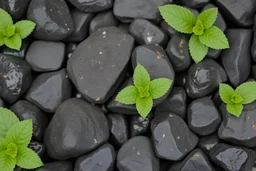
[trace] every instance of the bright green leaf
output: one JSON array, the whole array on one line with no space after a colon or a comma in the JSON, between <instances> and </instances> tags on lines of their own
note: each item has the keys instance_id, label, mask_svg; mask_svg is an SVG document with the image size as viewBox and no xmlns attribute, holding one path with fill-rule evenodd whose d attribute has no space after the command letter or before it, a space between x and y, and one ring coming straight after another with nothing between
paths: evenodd
<instances>
[{"instance_id":1,"label":"bright green leaf","mask_svg":"<svg viewBox=\"0 0 256 171\"><path fill-rule=\"evenodd\" d=\"M11 143L13 142L9 143L7 146L7 149L5 150L5 154L9 155L10 157L15 158L17 156L18 148L15 143Z\"/></svg>"},{"instance_id":2,"label":"bright green leaf","mask_svg":"<svg viewBox=\"0 0 256 171\"><path fill-rule=\"evenodd\" d=\"M0 46L4 45L5 44L4 41L6 37L7 36L4 36L0 31Z\"/></svg>"},{"instance_id":3,"label":"bright green leaf","mask_svg":"<svg viewBox=\"0 0 256 171\"><path fill-rule=\"evenodd\" d=\"M18 154L16 158L17 160L17 165L22 168L28 169L32 169L37 168L43 166L43 164L41 160L37 154L32 150L28 148L24 147L19 147Z\"/></svg>"},{"instance_id":4,"label":"bright green leaf","mask_svg":"<svg viewBox=\"0 0 256 171\"><path fill-rule=\"evenodd\" d=\"M0 152L0 171L13 171L15 167L16 163L16 159L15 158L11 158L11 157L5 154L5 152Z\"/></svg>"},{"instance_id":5,"label":"bright green leaf","mask_svg":"<svg viewBox=\"0 0 256 171\"><path fill-rule=\"evenodd\" d=\"M230 104L232 103L231 100L232 95L235 94L235 90L230 86L228 84L220 83L219 86L219 93L221 100L225 103Z\"/></svg>"},{"instance_id":6,"label":"bright green leaf","mask_svg":"<svg viewBox=\"0 0 256 171\"><path fill-rule=\"evenodd\" d=\"M196 35L202 35L204 32L204 27L201 21L199 20L197 20L196 24L193 28L193 33Z\"/></svg>"},{"instance_id":7,"label":"bright green leaf","mask_svg":"<svg viewBox=\"0 0 256 171\"><path fill-rule=\"evenodd\" d=\"M225 35L218 27L214 26L213 26L209 29L205 30L203 35L199 36L199 40L204 44L209 47L215 49L222 49L229 48L229 44L227 39Z\"/></svg>"},{"instance_id":8,"label":"bright green leaf","mask_svg":"<svg viewBox=\"0 0 256 171\"><path fill-rule=\"evenodd\" d=\"M197 19L201 20L203 25L205 29L209 29L212 25L213 27L213 25L217 18L218 13L218 9L216 8L212 8L208 9L199 14L198 18Z\"/></svg>"},{"instance_id":9,"label":"bright green leaf","mask_svg":"<svg viewBox=\"0 0 256 171\"><path fill-rule=\"evenodd\" d=\"M232 95L230 101L234 104L241 104L242 103L244 99L238 94L236 94L236 93Z\"/></svg>"},{"instance_id":10,"label":"bright green leaf","mask_svg":"<svg viewBox=\"0 0 256 171\"><path fill-rule=\"evenodd\" d=\"M139 94L139 95L141 98L145 97L149 97L150 96L149 89L149 85L148 85L144 87L137 87Z\"/></svg>"},{"instance_id":11,"label":"bright green leaf","mask_svg":"<svg viewBox=\"0 0 256 171\"><path fill-rule=\"evenodd\" d=\"M22 39L26 38L27 37L32 33L36 26L36 24L34 22L26 20L21 20L23 21L20 21L15 24L16 28L16 33L18 33Z\"/></svg>"},{"instance_id":12,"label":"bright green leaf","mask_svg":"<svg viewBox=\"0 0 256 171\"><path fill-rule=\"evenodd\" d=\"M235 92L240 95L243 99L243 104L248 104L256 100L256 82L247 82L242 84L236 88Z\"/></svg>"},{"instance_id":13,"label":"bright green leaf","mask_svg":"<svg viewBox=\"0 0 256 171\"><path fill-rule=\"evenodd\" d=\"M6 150L7 146L7 143L5 139L0 137L0 153Z\"/></svg>"},{"instance_id":14,"label":"bright green leaf","mask_svg":"<svg viewBox=\"0 0 256 171\"><path fill-rule=\"evenodd\" d=\"M8 142L12 142L16 144L18 146L25 146L25 147L29 144L32 137L32 131L33 133L32 126L32 120L26 120L19 122L12 127L8 132L6 135L6 139Z\"/></svg>"},{"instance_id":15,"label":"bright green leaf","mask_svg":"<svg viewBox=\"0 0 256 171\"><path fill-rule=\"evenodd\" d=\"M20 36L18 36L20 35L16 33L14 36L10 37L6 38L8 37L5 38L4 42L6 46L12 49L18 50L19 51L21 47L22 43L22 40Z\"/></svg>"},{"instance_id":16,"label":"bright green leaf","mask_svg":"<svg viewBox=\"0 0 256 171\"><path fill-rule=\"evenodd\" d=\"M167 93L170 88L173 81L169 79L165 78L157 78L159 79L155 79L150 82L150 95L151 95L153 99L157 99L161 97L165 94Z\"/></svg>"},{"instance_id":17,"label":"bright green leaf","mask_svg":"<svg viewBox=\"0 0 256 171\"><path fill-rule=\"evenodd\" d=\"M118 94L116 98L116 101L120 102L120 103L129 105L134 104L136 103L136 99L138 94L138 91L136 87L134 86L129 86L121 90Z\"/></svg>"},{"instance_id":18,"label":"bright green leaf","mask_svg":"<svg viewBox=\"0 0 256 171\"><path fill-rule=\"evenodd\" d=\"M241 104L227 104L227 111L231 114L237 117L239 117L242 112L243 108L243 105Z\"/></svg>"},{"instance_id":19,"label":"bright green leaf","mask_svg":"<svg viewBox=\"0 0 256 171\"><path fill-rule=\"evenodd\" d=\"M7 37L10 37L14 35L15 33L15 29L17 28L13 25L9 26L4 30L2 32L3 35Z\"/></svg>"},{"instance_id":20,"label":"bright green leaf","mask_svg":"<svg viewBox=\"0 0 256 171\"><path fill-rule=\"evenodd\" d=\"M192 59L197 63L201 62L205 57L208 51L208 47L201 43L198 36L194 35L192 35L189 41L189 48Z\"/></svg>"},{"instance_id":21,"label":"bright green leaf","mask_svg":"<svg viewBox=\"0 0 256 171\"><path fill-rule=\"evenodd\" d=\"M135 69L133 77L133 81L135 86L138 87L146 87L150 82L150 77L148 72L147 71L142 65L138 64Z\"/></svg>"},{"instance_id":22,"label":"bright green leaf","mask_svg":"<svg viewBox=\"0 0 256 171\"><path fill-rule=\"evenodd\" d=\"M3 31L4 30L9 26L13 25L13 22L11 16L4 10L0 8L0 31Z\"/></svg>"},{"instance_id":23,"label":"bright green leaf","mask_svg":"<svg viewBox=\"0 0 256 171\"><path fill-rule=\"evenodd\" d=\"M160 13L166 22L172 27L176 30L183 33L187 33L189 34L193 32L193 28L196 23L196 18L194 14L189 10L183 7L176 5L165 5L160 7L159 6Z\"/></svg>"},{"instance_id":24,"label":"bright green leaf","mask_svg":"<svg viewBox=\"0 0 256 171\"><path fill-rule=\"evenodd\" d=\"M148 117L147 116L150 112L153 106L153 101L152 97L146 97L144 98L138 97L136 101L136 108L139 114L144 118Z\"/></svg>"},{"instance_id":25,"label":"bright green leaf","mask_svg":"<svg viewBox=\"0 0 256 171\"><path fill-rule=\"evenodd\" d=\"M11 111L5 108L0 108L0 138L5 138L6 136L6 134L10 129L13 125L19 122L19 120L15 114Z\"/></svg>"}]
</instances>

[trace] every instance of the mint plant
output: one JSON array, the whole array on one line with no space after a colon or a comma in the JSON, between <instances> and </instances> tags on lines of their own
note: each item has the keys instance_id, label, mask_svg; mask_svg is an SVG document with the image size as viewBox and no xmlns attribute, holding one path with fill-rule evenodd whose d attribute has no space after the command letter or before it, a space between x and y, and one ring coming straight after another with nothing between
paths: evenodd
<instances>
[{"instance_id":1,"label":"mint plant","mask_svg":"<svg viewBox=\"0 0 256 171\"><path fill-rule=\"evenodd\" d=\"M11 17L7 12L0 8L0 46L6 45L8 47L12 49L19 50L20 50L22 44L22 40L30 35L34 29L36 25L35 23L31 21L25 20L20 21L14 24L13 25L13 21Z\"/></svg>"},{"instance_id":2,"label":"mint plant","mask_svg":"<svg viewBox=\"0 0 256 171\"><path fill-rule=\"evenodd\" d=\"M32 136L32 120L28 120L20 121L15 114L11 111L5 108L0 108L0 171L13 171L16 165L22 168L27 169L31 169L38 168L44 165L39 157L34 151L27 147L31 140Z\"/></svg>"},{"instance_id":3,"label":"mint plant","mask_svg":"<svg viewBox=\"0 0 256 171\"><path fill-rule=\"evenodd\" d=\"M239 117L243 109L243 105L248 104L256 100L256 92L254 91L256 88L256 82L246 82L237 87L235 90L230 86L227 84L221 83L219 86L219 94L221 99L225 104L226 102L226 108L229 113L234 115L237 117Z\"/></svg>"},{"instance_id":4,"label":"mint plant","mask_svg":"<svg viewBox=\"0 0 256 171\"><path fill-rule=\"evenodd\" d=\"M153 106L153 99L157 99L163 96L163 95L167 93L171 86L172 82L173 81L167 78L158 78L151 81L149 73L147 71L142 65L138 64L135 69L133 77L133 80L134 86L129 86L125 88L119 92L115 100L123 104L130 105L136 104L136 108L138 112L142 117L146 118L146 117L150 112Z\"/></svg>"},{"instance_id":5,"label":"mint plant","mask_svg":"<svg viewBox=\"0 0 256 171\"><path fill-rule=\"evenodd\" d=\"M211 8L200 13L197 18L192 12L185 8L177 5L165 5L160 7L159 8L160 12L165 21L172 27L179 32L187 34L192 34L189 41L189 48L191 56L196 63L198 63L204 59L207 53L209 48L216 49L222 49L229 48L229 44L227 39L224 33L217 27L213 25L217 19L218 9L216 8Z\"/></svg>"}]
</instances>

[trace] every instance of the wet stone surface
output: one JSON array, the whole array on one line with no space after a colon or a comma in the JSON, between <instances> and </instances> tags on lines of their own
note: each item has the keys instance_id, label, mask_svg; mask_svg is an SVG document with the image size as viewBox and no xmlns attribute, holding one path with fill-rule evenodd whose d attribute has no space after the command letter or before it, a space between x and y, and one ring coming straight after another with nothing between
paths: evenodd
<instances>
[{"instance_id":1,"label":"wet stone surface","mask_svg":"<svg viewBox=\"0 0 256 171\"><path fill-rule=\"evenodd\" d=\"M91 1L83 0L66 0L68 1L77 8L82 11L87 12L98 12L106 10L112 7L113 3L113 0L95 0Z\"/></svg>"}]
</instances>

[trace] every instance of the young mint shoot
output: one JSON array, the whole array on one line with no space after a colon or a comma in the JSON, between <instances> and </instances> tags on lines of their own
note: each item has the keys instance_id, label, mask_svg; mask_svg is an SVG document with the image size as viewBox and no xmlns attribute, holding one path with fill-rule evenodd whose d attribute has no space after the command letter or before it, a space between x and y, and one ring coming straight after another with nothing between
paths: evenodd
<instances>
[{"instance_id":1,"label":"young mint shoot","mask_svg":"<svg viewBox=\"0 0 256 171\"><path fill-rule=\"evenodd\" d=\"M14 24L13 25L13 21L11 17L7 12L0 8L0 46L6 45L8 47L19 51L21 47L22 43L22 39L26 38L27 37L31 34L34 29L36 25L35 23L31 21L25 20L20 21Z\"/></svg>"},{"instance_id":2,"label":"young mint shoot","mask_svg":"<svg viewBox=\"0 0 256 171\"><path fill-rule=\"evenodd\" d=\"M204 59L208 52L208 48L217 49L224 49L229 48L229 43L224 33L217 27L213 25L217 18L218 12L218 8L211 8L202 12L197 18L192 12L185 8L177 5L165 5L160 7L159 8L160 12L165 21L172 27L179 32L187 34L192 34L192 35L189 41L189 48L191 56L196 63L198 63Z\"/></svg>"},{"instance_id":3,"label":"young mint shoot","mask_svg":"<svg viewBox=\"0 0 256 171\"><path fill-rule=\"evenodd\" d=\"M161 97L165 94L167 93L171 86L172 82L172 80L165 78L158 78L151 81L150 78L149 74L145 68L142 65L138 64L135 69L133 77L134 86L129 86L125 88L119 92L115 100L123 104L130 105L136 104L136 108L138 112L142 117L146 118L147 116L150 112L153 106L153 99L157 99Z\"/></svg>"},{"instance_id":4,"label":"young mint shoot","mask_svg":"<svg viewBox=\"0 0 256 171\"><path fill-rule=\"evenodd\" d=\"M38 168L44 165L39 157L34 151L27 147L31 140L32 136L32 120L28 120L20 121L13 112L5 108L0 108L0 171L13 171L16 165L22 168L27 169L31 169Z\"/></svg>"},{"instance_id":5,"label":"young mint shoot","mask_svg":"<svg viewBox=\"0 0 256 171\"><path fill-rule=\"evenodd\" d=\"M231 114L236 115L234 116L239 117L242 112L243 108L243 105L248 104L256 100L256 92L251 90L255 90L256 88L256 82L246 82L237 87L235 90L233 88L227 84L221 83L219 86L219 93L220 97L225 104L226 102L227 111Z\"/></svg>"}]
</instances>

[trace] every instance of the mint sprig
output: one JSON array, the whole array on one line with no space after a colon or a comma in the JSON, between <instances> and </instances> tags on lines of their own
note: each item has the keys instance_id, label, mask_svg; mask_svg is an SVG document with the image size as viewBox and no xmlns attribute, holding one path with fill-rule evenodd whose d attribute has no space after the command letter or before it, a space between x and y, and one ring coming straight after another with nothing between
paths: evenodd
<instances>
[{"instance_id":1,"label":"mint sprig","mask_svg":"<svg viewBox=\"0 0 256 171\"><path fill-rule=\"evenodd\" d=\"M142 65L138 64L135 69L133 77L134 86L129 86L125 88L119 92L115 100L123 104L130 105L136 104L136 108L138 112L142 117L146 118L147 116L150 112L153 106L153 99L157 99L161 97L165 94L167 93L171 86L172 82L172 80L165 78L161 78L155 79L151 81L149 73L147 71Z\"/></svg>"},{"instance_id":2,"label":"mint sprig","mask_svg":"<svg viewBox=\"0 0 256 171\"><path fill-rule=\"evenodd\" d=\"M31 140L32 136L32 120L19 121L15 114L9 110L5 108L0 108L0 164L0 170L7 171L13 171L16 165L22 168L27 169L31 169L38 168L44 165L39 157L34 151L27 147Z\"/></svg>"},{"instance_id":3,"label":"mint sprig","mask_svg":"<svg viewBox=\"0 0 256 171\"><path fill-rule=\"evenodd\" d=\"M197 63L203 60L207 54L209 48L216 49L224 49L229 48L229 44L227 39L224 33L217 27L213 25L217 19L218 9L216 8L211 8L206 10L199 14L197 18L192 12L185 8L177 5L165 5L159 7L160 13L166 22L172 27L179 32L187 34L192 34L192 35L189 41L189 48L192 59Z\"/></svg>"},{"instance_id":4,"label":"mint sprig","mask_svg":"<svg viewBox=\"0 0 256 171\"><path fill-rule=\"evenodd\" d=\"M25 20L20 21L15 24L13 24L13 21L11 17L7 12L0 8L0 46L5 45L11 49L20 50L22 44L22 40L30 35L34 29L36 25L35 23L31 21Z\"/></svg>"},{"instance_id":5,"label":"mint sprig","mask_svg":"<svg viewBox=\"0 0 256 171\"><path fill-rule=\"evenodd\" d=\"M225 104L226 102L227 111L231 114L236 115L234 116L239 117L243 109L243 105L251 103L256 100L256 92L251 90L255 90L256 88L256 82L246 82L237 87L235 90L233 88L227 84L221 83L219 86L219 93L220 97Z\"/></svg>"}]
</instances>

